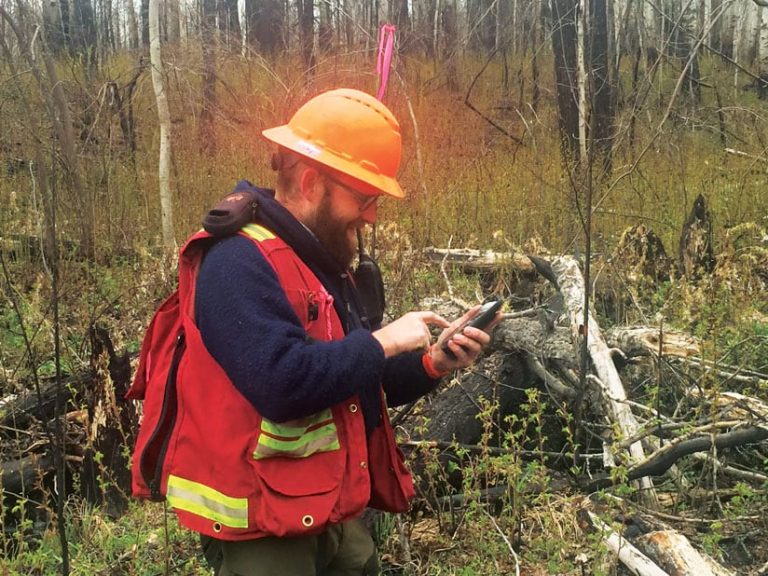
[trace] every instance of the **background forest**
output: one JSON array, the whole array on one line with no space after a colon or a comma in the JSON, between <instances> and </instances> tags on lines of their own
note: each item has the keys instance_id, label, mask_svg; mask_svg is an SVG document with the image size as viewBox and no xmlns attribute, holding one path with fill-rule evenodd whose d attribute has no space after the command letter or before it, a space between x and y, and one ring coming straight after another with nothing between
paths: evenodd
<instances>
[{"instance_id":1,"label":"background forest","mask_svg":"<svg viewBox=\"0 0 768 576\"><path fill-rule=\"evenodd\" d=\"M174 516L161 505L127 502L125 473L137 417L125 408L126 362L134 358L152 311L175 286L175 248L200 225L203 214L241 178L271 186L270 148L260 137L261 129L283 123L299 105L321 90L344 86L375 93L381 79L375 69L381 22L396 25L396 53L384 100L400 121L405 142L401 179L407 198L382 203L375 233L375 252L384 270L392 317L433 297L474 302L489 292L513 292L510 268L502 263L489 277L429 260L428 248L469 248L508 254L571 255L582 263L590 296L604 326L647 325L670 327L699 339L702 364L738 366L752 375L737 391L764 400L768 373L768 0L243 0L0 0L0 426L1 496L0 574L206 574L193 537L177 528ZM599 538L578 525L578 483L557 482L544 459L527 464L487 449L469 460L463 483L472 490L496 474L516 482L515 498L486 508L477 497L458 511L419 506L411 516L376 518L386 574L617 574L623 569ZM740 574L767 574L768 450L764 444L733 451L750 476L719 484L714 465L685 468L698 491L676 494L674 515L691 515L689 536L699 548ZM544 444L541 418L555 404L531 391L521 404L509 442L518 447ZM705 230L696 265L685 258L682 229L695 218ZM576 417L561 414L566 446L579 444ZM615 255L630 234L646 247L623 261ZM698 383L707 390L735 387L712 372ZM560 478L587 477L591 471L575 460ZM618 478L613 494L632 502L634 487ZM429 461L422 475L438 479L451 472Z\"/></svg>"}]
</instances>

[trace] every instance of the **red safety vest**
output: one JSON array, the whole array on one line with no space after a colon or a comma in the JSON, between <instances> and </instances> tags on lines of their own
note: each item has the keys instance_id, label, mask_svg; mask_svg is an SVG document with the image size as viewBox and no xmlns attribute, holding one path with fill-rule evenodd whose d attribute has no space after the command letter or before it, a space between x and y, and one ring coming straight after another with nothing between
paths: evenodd
<instances>
[{"instance_id":1,"label":"red safety vest","mask_svg":"<svg viewBox=\"0 0 768 576\"><path fill-rule=\"evenodd\" d=\"M278 423L263 418L241 394L205 348L193 317L195 280L204 253L212 240L210 235L202 231L189 239L180 254L179 289L157 310L142 344L138 371L128 397L144 400L144 414L132 462L133 493L136 497L169 501L182 525L201 533L227 540L241 540L269 536L295 536L321 532L328 523L338 523L358 516L366 506L393 512L405 512L414 493L413 482L395 442L382 391L382 422L367 439L363 416L357 396L301 420ZM314 274L285 242L262 226L250 223L239 233L253 240L273 267L285 293L310 337L323 341L344 338L343 330L331 297ZM269 386L267 373L263 385Z\"/></svg>"}]
</instances>

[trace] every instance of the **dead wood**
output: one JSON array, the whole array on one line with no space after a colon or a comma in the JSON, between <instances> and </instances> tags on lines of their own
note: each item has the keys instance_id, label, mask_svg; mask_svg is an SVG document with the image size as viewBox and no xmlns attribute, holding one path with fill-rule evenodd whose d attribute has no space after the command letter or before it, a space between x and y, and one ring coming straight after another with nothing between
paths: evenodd
<instances>
[{"instance_id":1,"label":"dead wood","mask_svg":"<svg viewBox=\"0 0 768 576\"><path fill-rule=\"evenodd\" d=\"M466 270L495 270L509 268L519 272L531 275L535 275L535 268L529 257L521 253L505 253L486 250L478 250L465 248L453 249L444 249L432 247L427 247L422 251L426 258L436 262L445 262L459 265Z\"/></svg>"},{"instance_id":2,"label":"dead wood","mask_svg":"<svg viewBox=\"0 0 768 576\"><path fill-rule=\"evenodd\" d=\"M655 559L658 564L672 576L732 576L733 572L723 567L710 557L696 550L685 536L676 531L670 530L649 532L637 538L636 543L641 550L651 557Z\"/></svg>"},{"instance_id":3,"label":"dead wood","mask_svg":"<svg viewBox=\"0 0 768 576\"><path fill-rule=\"evenodd\" d=\"M108 333L102 329L94 327L91 332L92 354L90 367L78 376L69 378L60 388L60 405L65 406L66 438L52 437L55 419L54 409L58 387L52 382L44 383L39 394L26 390L16 398L5 403L0 414L0 431L6 442L0 445L0 464L4 473L0 478L0 485L6 493L21 496L36 485L35 479L54 472L54 446L60 446L70 464L66 479L56 479L70 484L70 476L78 476L81 494L87 501L105 506L110 513L117 513L125 506L130 488L130 476L125 447L132 445L132 436L137 424L137 415L133 403L122 400L130 383L130 358L117 354ZM26 454L20 460L17 454Z\"/></svg>"},{"instance_id":4,"label":"dead wood","mask_svg":"<svg viewBox=\"0 0 768 576\"><path fill-rule=\"evenodd\" d=\"M32 390L24 390L14 398L7 401L0 410L0 433L7 435L8 429L15 430L26 430L35 422L47 422L53 418L56 399L56 393L57 387L55 382L48 381L41 385L39 394ZM77 399L73 396L73 390L78 390L86 380L93 376L85 373L78 377L66 379L61 388L61 403L67 406Z\"/></svg>"},{"instance_id":5,"label":"dead wood","mask_svg":"<svg viewBox=\"0 0 768 576\"><path fill-rule=\"evenodd\" d=\"M699 342L691 336L680 331L646 326L639 326L635 327L618 327L608 330L605 335L609 345L620 350L628 357L647 356L658 356L660 352L663 357L676 357L687 358L701 354Z\"/></svg>"},{"instance_id":6,"label":"dead wood","mask_svg":"<svg viewBox=\"0 0 768 576\"><path fill-rule=\"evenodd\" d=\"M0 462L0 482L1 492L7 495L19 496L30 493L38 487L40 482L44 476L53 472L54 468L54 459L52 454L32 454L19 459Z\"/></svg>"},{"instance_id":7,"label":"dead wood","mask_svg":"<svg viewBox=\"0 0 768 576\"><path fill-rule=\"evenodd\" d=\"M696 279L707 273L711 273L714 268L714 264L712 218L703 195L699 194L695 200L691 211L682 228L678 252L678 266L681 274L690 279Z\"/></svg>"},{"instance_id":8,"label":"dead wood","mask_svg":"<svg viewBox=\"0 0 768 576\"><path fill-rule=\"evenodd\" d=\"M721 434L714 434L670 442L652 454L644 461L637 464L629 469L627 473L628 480L633 480L647 476L658 476L662 474L683 457L698 452L705 452L715 447L719 450L758 443L768 439L768 427L745 427ZM600 478L588 484L590 491L608 487L613 483L609 478Z\"/></svg>"},{"instance_id":9,"label":"dead wood","mask_svg":"<svg viewBox=\"0 0 768 576\"><path fill-rule=\"evenodd\" d=\"M587 338L587 347L601 390L602 401L611 422L617 426L623 437L631 437L641 428L626 401L626 393L611 355L610 350L602 335L598 324L592 313L588 314L587 326L583 326L585 293L584 282L578 264L572 257L558 257L551 263L558 280L560 291L564 298L564 305L570 320L571 336L576 346L583 338ZM639 441L629 445L630 463L645 460L644 449ZM641 477L640 481L645 497L654 501L653 484L649 477Z\"/></svg>"},{"instance_id":10,"label":"dead wood","mask_svg":"<svg viewBox=\"0 0 768 576\"><path fill-rule=\"evenodd\" d=\"M606 547L616 555L617 559L629 569L631 573L640 576L670 576L624 537L601 519L592 511L590 502L585 497L577 514L581 528L585 531L599 535Z\"/></svg>"},{"instance_id":11,"label":"dead wood","mask_svg":"<svg viewBox=\"0 0 768 576\"><path fill-rule=\"evenodd\" d=\"M669 279L673 264L668 256L661 240L654 232L643 224L639 224L626 229L622 234L617 247L613 252L612 261L616 264L620 264L622 269L627 270L631 280L643 277L656 281Z\"/></svg>"},{"instance_id":12,"label":"dead wood","mask_svg":"<svg viewBox=\"0 0 768 576\"><path fill-rule=\"evenodd\" d=\"M515 389L518 383L531 381L531 377L519 359L512 355L503 356L493 355L482 360L475 369L447 383L435 394L426 398L420 409L423 425L413 426L410 435L413 440L436 440L455 441L461 444L473 445L478 443L483 433L483 424L477 417L484 402L491 402L496 409L496 418L500 421L504 416L514 412L520 400L520 389Z\"/></svg>"}]
</instances>

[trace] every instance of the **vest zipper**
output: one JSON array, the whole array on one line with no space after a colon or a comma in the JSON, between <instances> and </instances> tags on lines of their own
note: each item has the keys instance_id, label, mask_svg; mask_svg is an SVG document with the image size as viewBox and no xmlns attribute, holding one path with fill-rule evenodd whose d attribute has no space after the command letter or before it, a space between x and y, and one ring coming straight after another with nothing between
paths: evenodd
<instances>
[{"instance_id":1,"label":"vest zipper","mask_svg":"<svg viewBox=\"0 0 768 576\"><path fill-rule=\"evenodd\" d=\"M170 439L174 428L178 412L177 407L177 379L178 367L186 347L184 332L178 334L173 356L166 380L160 417L140 457L140 468L142 476L150 491L151 499L155 501L161 501L165 498L160 489L162 468Z\"/></svg>"}]
</instances>

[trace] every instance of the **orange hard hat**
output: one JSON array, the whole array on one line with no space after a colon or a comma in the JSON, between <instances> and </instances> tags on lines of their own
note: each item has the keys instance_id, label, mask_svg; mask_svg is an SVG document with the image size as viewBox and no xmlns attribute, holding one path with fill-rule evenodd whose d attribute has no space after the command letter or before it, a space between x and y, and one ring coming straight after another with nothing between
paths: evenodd
<instances>
[{"instance_id":1,"label":"orange hard hat","mask_svg":"<svg viewBox=\"0 0 768 576\"><path fill-rule=\"evenodd\" d=\"M287 124L265 130L261 133L267 139L301 156L329 169L345 183L363 193L370 195L386 194L398 198L404 198L404 192L395 178L401 159L401 139L399 125L390 110L378 100L369 94L353 89L337 89L319 94L300 107Z\"/></svg>"}]
</instances>

